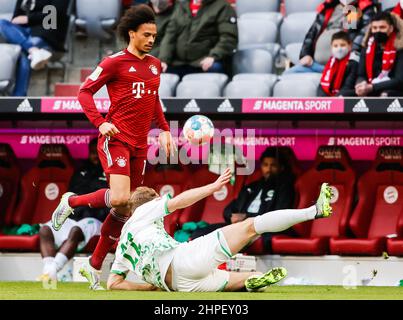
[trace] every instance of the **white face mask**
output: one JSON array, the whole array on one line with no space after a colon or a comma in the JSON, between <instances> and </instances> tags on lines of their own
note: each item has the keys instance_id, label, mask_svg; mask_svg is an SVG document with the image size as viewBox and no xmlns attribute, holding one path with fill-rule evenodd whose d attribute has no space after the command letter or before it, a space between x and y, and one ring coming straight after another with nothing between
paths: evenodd
<instances>
[{"instance_id":1,"label":"white face mask","mask_svg":"<svg viewBox=\"0 0 403 320\"><path fill-rule=\"evenodd\" d=\"M336 48L332 48L332 54L336 59L340 60L346 57L349 52L349 48L347 47L338 47Z\"/></svg>"}]
</instances>

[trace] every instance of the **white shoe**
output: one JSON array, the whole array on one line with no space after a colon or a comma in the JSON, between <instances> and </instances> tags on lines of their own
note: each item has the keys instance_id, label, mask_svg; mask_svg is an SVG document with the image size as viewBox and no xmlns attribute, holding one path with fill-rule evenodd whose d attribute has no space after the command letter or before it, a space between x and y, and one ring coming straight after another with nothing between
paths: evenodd
<instances>
[{"instance_id":1,"label":"white shoe","mask_svg":"<svg viewBox=\"0 0 403 320\"><path fill-rule=\"evenodd\" d=\"M63 224L71 214L74 214L74 209L69 206L68 201L69 197L77 194L70 192L66 192L62 197L59 204L53 213L51 221L52 221L52 226L55 231L59 231L61 228Z\"/></svg>"},{"instance_id":2,"label":"white shoe","mask_svg":"<svg viewBox=\"0 0 403 320\"><path fill-rule=\"evenodd\" d=\"M39 70L45 67L52 55L53 54L49 51L44 49L39 49L31 52L30 56L29 56L31 60L31 68L34 70Z\"/></svg>"}]
</instances>

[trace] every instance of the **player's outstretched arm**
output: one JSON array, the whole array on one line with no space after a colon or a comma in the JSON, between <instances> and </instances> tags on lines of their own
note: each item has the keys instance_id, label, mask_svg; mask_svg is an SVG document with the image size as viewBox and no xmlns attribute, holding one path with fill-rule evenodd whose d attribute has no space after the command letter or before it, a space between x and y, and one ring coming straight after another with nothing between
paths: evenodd
<instances>
[{"instance_id":1,"label":"player's outstretched arm","mask_svg":"<svg viewBox=\"0 0 403 320\"><path fill-rule=\"evenodd\" d=\"M158 288L152 285L147 283L143 284L139 283L136 283L126 280L123 276L112 273L110 273L107 283L107 286L108 290L115 290L136 291L153 291L158 290Z\"/></svg>"},{"instance_id":2,"label":"player's outstretched arm","mask_svg":"<svg viewBox=\"0 0 403 320\"><path fill-rule=\"evenodd\" d=\"M232 174L230 169L228 167L221 176L214 182L205 186L188 190L183 192L177 196L167 202L168 211L172 213L176 210L180 209L185 208L192 205L202 199L207 197L215 192L219 190L226 184L229 182Z\"/></svg>"}]
</instances>

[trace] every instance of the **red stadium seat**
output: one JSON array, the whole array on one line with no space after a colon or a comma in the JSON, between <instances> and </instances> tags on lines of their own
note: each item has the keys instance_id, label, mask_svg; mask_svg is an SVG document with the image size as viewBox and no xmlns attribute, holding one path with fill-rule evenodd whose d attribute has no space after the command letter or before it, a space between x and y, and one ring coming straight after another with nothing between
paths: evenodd
<instances>
[{"instance_id":1,"label":"red stadium seat","mask_svg":"<svg viewBox=\"0 0 403 320\"><path fill-rule=\"evenodd\" d=\"M171 196L175 196L184 191L184 188L188 181L191 174L188 166L176 165L156 165L150 171L146 171L144 185L152 188L156 190L156 192L162 195L169 193ZM178 210L178 211L173 213L169 215L164 219L165 228L172 237L177 228L177 221L182 211Z\"/></svg>"},{"instance_id":2,"label":"red stadium seat","mask_svg":"<svg viewBox=\"0 0 403 320\"><path fill-rule=\"evenodd\" d=\"M224 209L238 194L244 182L244 176L237 176L234 186L228 184L221 190L203 200L198 202L192 206L185 209L179 217L178 223L181 225L186 222L193 221L204 221L210 224L223 223L224 219L223 215ZM209 171L207 166L203 166L192 175L186 189L194 188L202 186L206 184L214 182L219 176Z\"/></svg>"},{"instance_id":3,"label":"red stadium seat","mask_svg":"<svg viewBox=\"0 0 403 320\"><path fill-rule=\"evenodd\" d=\"M387 251L389 255L394 256L403 256L403 209L400 215L397 225L397 237L395 238L391 238L387 240Z\"/></svg>"},{"instance_id":4,"label":"red stadium seat","mask_svg":"<svg viewBox=\"0 0 403 320\"><path fill-rule=\"evenodd\" d=\"M386 248L386 240L389 235L396 234L398 225L402 226L401 216L403 212L403 191L403 147L383 147L378 150L377 157L371 169L364 174L359 180L358 185L358 202L349 222L349 226L356 238L352 239L344 238L332 238L330 241L331 254L348 255L370 255L372 256L381 255ZM389 247L395 254L402 251L401 247L397 253L396 247L401 243L400 239L389 240Z\"/></svg>"},{"instance_id":5,"label":"red stadium seat","mask_svg":"<svg viewBox=\"0 0 403 320\"><path fill-rule=\"evenodd\" d=\"M320 219L296 225L294 229L301 238L296 238L282 235L272 237L272 249L275 254L303 254L322 255L328 252L329 240L330 237L343 236L346 231L348 219L350 213L353 200L356 175L351 166L351 160L346 149L341 146L322 146L318 150L313 169L309 170L298 179L296 185L296 192L298 196L298 208L303 208L311 206L317 198L320 185L324 182L328 182L333 188L335 195L332 201L333 214L330 218L324 219Z\"/></svg>"},{"instance_id":6,"label":"red stadium seat","mask_svg":"<svg viewBox=\"0 0 403 320\"><path fill-rule=\"evenodd\" d=\"M80 84L59 83L56 83L55 86L55 90L54 95L57 97L76 97L78 94L80 86Z\"/></svg>"},{"instance_id":7,"label":"red stadium seat","mask_svg":"<svg viewBox=\"0 0 403 320\"><path fill-rule=\"evenodd\" d=\"M42 145L36 160L35 166L31 169L23 176L21 184L21 196L16 210L12 220L14 225L43 223L50 220L52 213L58 204L61 197L68 189L69 182L74 170L72 160L69 151L65 145ZM39 236L5 236L0 236L0 250L10 250L33 251L38 250Z\"/></svg>"},{"instance_id":8,"label":"red stadium seat","mask_svg":"<svg viewBox=\"0 0 403 320\"><path fill-rule=\"evenodd\" d=\"M11 225L12 216L15 209L17 198L21 173L20 169L17 162L17 159L10 145L6 144L0 144L0 226L7 225Z\"/></svg>"}]
</instances>

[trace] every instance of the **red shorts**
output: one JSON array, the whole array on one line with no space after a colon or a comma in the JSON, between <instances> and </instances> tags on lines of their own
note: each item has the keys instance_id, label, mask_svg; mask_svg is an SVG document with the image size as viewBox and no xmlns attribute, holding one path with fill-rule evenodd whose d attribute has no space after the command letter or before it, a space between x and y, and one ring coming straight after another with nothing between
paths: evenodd
<instances>
[{"instance_id":1,"label":"red shorts","mask_svg":"<svg viewBox=\"0 0 403 320\"><path fill-rule=\"evenodd\" d=\"M101 164L108 180L111 174L116 174L125 175L130 177L130 188L133 192L138 186L142 185L144 177L147 154L147 149L141 149L133 147L124 142L118 140L112 137L108 139L101 135L98 140L98 152Z\"/></svg>"}]
</instances>

